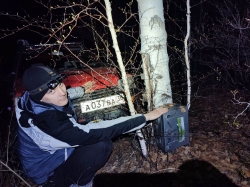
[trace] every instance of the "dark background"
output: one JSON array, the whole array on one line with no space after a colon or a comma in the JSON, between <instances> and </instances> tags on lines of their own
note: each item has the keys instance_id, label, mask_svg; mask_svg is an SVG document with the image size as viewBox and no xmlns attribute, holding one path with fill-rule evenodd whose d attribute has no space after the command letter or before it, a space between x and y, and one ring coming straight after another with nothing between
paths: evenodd
<instances>
[{"instance_id":1,"label":"dark background","mask_svg":"<svg viewBox=\"0 0 250 187\"><path fill-rule=\"evenodd\" d=\"M191 66L192 96L195 96L199 89L208 87L207 96L213 88L221 88L226 92L236 89L243 92L242 97L249 102L250 89L249 78L249 68L244 67L244 63L250 65L247 61L248 57L243 51L249 51L249 39L250 35L247 29L241 30L242 34L245 38L238 37L240 30L231 28L226 18L221 15L216 6L224 6L223 1L209 0L205 1L191 0L191 47L190 52ZM10 147L9 151L12 153L11 146L15 139L15 129L16 125L14 115L13 100L13 92L14 74L11 74L15 69L16 60L15 55L18 39L22 39L26 40L31 44L44 43L48 37L48 31L32 26L25 30L18 30L17 27L21 28L24 23L13 16L8 15L18 15L29 17L29 21L33 22L42 16L49 17L48 10L38 3L33 0L10 0L0 2L0 21L1 25L0 30L0 123L0 158L5 159L7 147ZM164 1L165 21L167 34L168 52L170 60L170 71L174 102L181 102L186 96L186 70L184 58L182 53L184 49L183 41L186 33L186 6L185 1L177 0L169 4L168 1ZM89 49L95 48L92 32L84 24L79 22L79 28L75 29L68 41L84 41L85 46ZM120 9L126 7L126 11L138 12L136 1L131 6L127 6L128 1L112 1L112 14L115 25L121 25L126 18ZM241 17L241 26L248 27L245 18L249 18L249 2L246 0L241 1L235 0L228 0L230 7L236 7ZM124 60L129 58L130 54L124 52L129 52L136 41L124 33L118 33L118 39ZM129 30L134 29L134 34L135 38L139 38L139 27L136 19L131 19L123 30ZM105 37L111 45L110 49L113 53L112 44L110 35L104 33L109 30L97 22L95 22L95 28L100 33L105 34ZM197 168L203 171L204 166L208 168L208 174L214 173L216 176L219 172L204 162L200 163L196 162ZM128 66L128 71L133 72L133 68L139 68L141 60L139 53L137 57L133 58L134 66ZM114 175L108 176L104 174L95 179L105 182L109 185L109 178L113 180L119 176ZM232 65L237 59L237 47L235 44L241 39L241 45L240 64ZM174 175L161 175L152 177L152 182L156 177L161 178L164 182L164 177L181 177L181 173ZM53 12L55 22L58 17L60 21L63 11L59 10ZM13 152L11 165L15 167L19 164L15 161L14 152ZM52 6L61 5L62 1L50 1ZM230 15L237 14L237 10L224 15L230 20ZM105 14L104 9L96 3L96 7ZM135 177L130 175L125 174L125 178L131 179ZM139 178L148 178L148 175L138 175ZM89 18L84 18L85 23L90 23ZM189 171L189 168L194 164L189 162L189 167L184 171ZM111 59L116 62L115 55ZM9 132L12 136L8 141ZM138 45L136 50L140 50L140 45ZM6 37L4 33L10 34ZM51 42L56 42L52 38ZM224 52L229 50L229 54ZM141 71L136 71L138 75ZM75 7L75 11L79 10ZM137 74L134 78L138 78Z\"/></svg>"}]
</instances>

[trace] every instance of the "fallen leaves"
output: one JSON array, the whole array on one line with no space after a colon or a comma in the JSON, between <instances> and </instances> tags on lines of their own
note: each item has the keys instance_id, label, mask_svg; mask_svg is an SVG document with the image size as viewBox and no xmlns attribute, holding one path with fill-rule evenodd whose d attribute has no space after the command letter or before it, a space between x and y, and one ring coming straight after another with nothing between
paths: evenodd
<instances>
[{"instance_id":1,"label":"fallen leaves","mask_svg":"<svg viewBox=\"0 0 250 187\"><path fill-rule=\"evenodd\" d=\"M166 162L167 160L167 154L162 154L164 155L161 155L162 162Z\"/></svg>"},{"instance_id":2,"label":"fallen leaves","mask_svg":"<svg viewBox=\"0 0 250 187\"><path fill-rule=\"evenodd\" d=\"M243 185L247 185L248 183L248 181L242 181L241 184Z\"/></svg>"},{"instance_id":3,"label":"fallen leaves","mask_svg":"<svg viewBox=\"0 0 250 187\"><path fill-rule=\"evenodd\" d=\"M249 178L250 176L250 172L246 167L242 167L242 169L240 169L240 174L245 178Z\"/></svg>"},{"instance_id":4,"label":"fallen leaves","mask_svg":"<svg viewBox=\"0 0 250 187\"><path fill-rule=\"evenodd\" d=\"M233 155L231 157L232 162L233 161L238 161L239 159L237 156Z\"/></svg>"},{"instance_id":5,"label":"fallen leaves","mask_svg":"<svg viewBox=\"0 0 250 187\"><path fill-rule=\"evenodd\" d=\"M134 172L149 173L164 173L169 172L178 173L181 166L188 161L192 160L206 161L228 177L233 180L233 182L239 186L250 187L248 182L250 175L249 165L250 161L249 143L250 129L250 124L243 129L236 129L229 127L228 123L223 123L226 117L227 121L232 120L232 115L227 115L232 113L229 103L221 99L217 99L221 97L218 94L213 97L209 97L209 99L204 99L200 101L197 99L192 106L189 112L190 138L190 146L183 146L173 151L169 152L169 165L167 165L167 155L168 154L156 149L150 149L151 161L142 159L139 151L131 148L130 144L132 140L124 141L119 141L114 143L114 150L109 161L102 170L110 173L119 172L125 172L130 173ZM119 159L115 163L115 158L113 155L117 155L121 152L126 156L117 158ZM175 105L171 103L163 106L168 108ZM210 171L211 167L204 167L203 170ZM185 106L180 106L180 110L185 108ZM115 167L110 166L114 163ZM238 173L241 169L242 174ZM133 150L135 153L131 154ZM121 164L116 163L120 161ZM245 165L248 163L247 168ZM168 168L174 168L171 170ZM154 148L151 144L150 146Z\"/></svg>"},{"instance_id":6,"label":"fallen leaves","mask_svg":"<svg viewBox=\"0 0 250 187\"><path fill-rule=\"evenodd\" d=\"M155 163L158 156L157 152L156 154L155 152L151 157L152 161Z\"/></svg>"},{"instance_id":7,"label":"fallen leaves","mask_svg":"<svg viewBox=\"0 0 250 187\"><path fill-rule=\"evenodd\" d=\"M250 176L250 172L247 170L245 170L243 171L245 175L244 176L245 178L249 178Z\"/></svg>"}]
</instances>

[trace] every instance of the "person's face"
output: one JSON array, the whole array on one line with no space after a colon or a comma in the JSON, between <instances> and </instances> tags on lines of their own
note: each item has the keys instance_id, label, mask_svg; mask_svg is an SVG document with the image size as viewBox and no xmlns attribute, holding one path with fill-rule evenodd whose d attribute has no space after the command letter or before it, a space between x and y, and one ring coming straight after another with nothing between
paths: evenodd
<instances>
[{"instance_id":1,"label":"person's face","mask_svg":"<svg viewBox=\"0 0 250 187\"><path fill-rule=\"evenodd\" d=\"M66 88L64 84L65 83L59 83L57 87L54 89L53 90L49 89L47 93L45 94L41 100L43 102L53 104L59 106L65 106L68 102L68 100Z\"/></svg>"}]
</instances>

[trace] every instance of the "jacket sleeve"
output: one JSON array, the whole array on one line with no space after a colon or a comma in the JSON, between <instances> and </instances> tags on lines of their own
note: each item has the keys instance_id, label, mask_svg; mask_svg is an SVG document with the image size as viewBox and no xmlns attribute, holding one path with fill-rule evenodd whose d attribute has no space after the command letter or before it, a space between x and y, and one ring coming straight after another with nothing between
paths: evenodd
<instances>
[{"instance_id":1,"label":"jacket sleeve","mask_svg":"<svg viewBox=\"0 0 250 187\"><path fill-rule=\"evenodd\" d=\"M143 127L146 123L146 119L143 115L139 114L133 116L121 117L117 119L97 122L98 123L91 122L85 125L81 125L77 123L73 117L65 116L65 115L58 117L51 117L47 116L41 123L37 124L38 127L47 134L60 141L64 142L68 144L72 147L79 145L84 145L93 144L102 141L109 140L124 133L139 129Z\"/></svg>"}]
</instances>

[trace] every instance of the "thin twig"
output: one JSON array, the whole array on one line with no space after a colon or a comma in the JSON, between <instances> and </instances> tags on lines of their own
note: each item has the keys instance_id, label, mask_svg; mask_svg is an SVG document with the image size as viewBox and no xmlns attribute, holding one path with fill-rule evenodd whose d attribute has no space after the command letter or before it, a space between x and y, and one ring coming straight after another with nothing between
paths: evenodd
<instances>
[{"instance_id":1,"label":"thin twig","mask_svg":"<svg viewBox=\"0 0 250 187\"><path fill-rule=\"evenodd\" d=\"M23 178L14 171L7 165L2 162L2 160L0 160L0 163L9 169L9 171L11 171L13 173L24 182L27 186L31 187Z\"/></svg>"}]
</instances>

